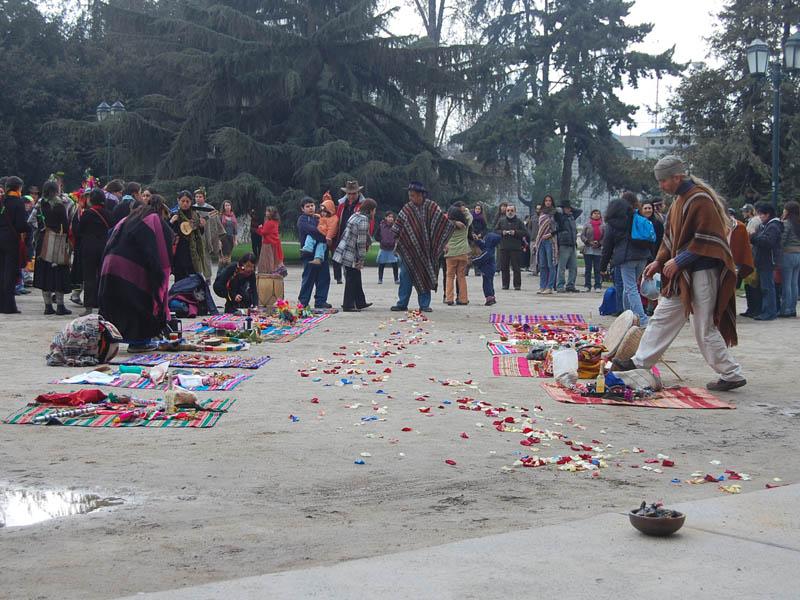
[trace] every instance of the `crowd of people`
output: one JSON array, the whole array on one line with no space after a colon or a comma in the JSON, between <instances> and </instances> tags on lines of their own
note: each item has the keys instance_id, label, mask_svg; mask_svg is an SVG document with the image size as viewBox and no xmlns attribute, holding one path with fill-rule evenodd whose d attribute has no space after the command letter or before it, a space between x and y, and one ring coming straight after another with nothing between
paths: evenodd
<instances>
[{"instance_id":1,"label":"crowd of people","mask_svg":"<svg viewBox=\"0 0 800 600\"><path fill-rule=\"evenodd\" d=\"M459 307L470 303L468 275L471 268L481 278L485 306L496 304L495 277L499 271L502 290L522 290L523 268L539 276L539 294L578 293L578 253L584 256L583 290L602 292L604 279L613 282L613 315L631 309L642 327L660 313L658 323L670 330L676 327L681 299L673 295L653 301L640 295L641 282L659 273L668 287L684 277L699 285L699 273L718 275L703 285L717 288L729 265L736 287L744 286L747 300L745 315L761 321L796 316L800 270L800 203L789 201L779 219L770 203L743 206L743 223L706 184L687 176L677 156L655 169L662 190L678 198L669 211L660 198L642 200L630 191L610 203L604 215L595 209L581 228L577 223L582 211L548 194L524 221L513 204L501 204L493 220L481 203L471 208L457 201L445 212L431 199L423 182L410 183L407 203L396 213L388 211L376 225L377 204L356 181L347 181L337 202L327 191L319 205L309 196L301 200L297 231L303 269L297 301L317 309L332 309L328 300L331 278L344 285L341 309L350 313L371 307L364 294L362 272L371 243L378 244L378 283L382 285L388 265L398 290L394 311L407 311L415 289L420 310L431 312L432 292L438 289L438 271L442 271L443 303ZM92 177L75 195L64 194L62 173L23 194L24 184L17 176L0 180L0 309L5 313L18 312L14 296L25 292L22 267L33 258L33 286L41 291L46 315L70 315L65 298L84 307L84 316L96 309L119 328L133 349L147 346L170 319L169 284L197 276L224 299L226 312L269 304L285 297L283 280L287 273L281 240L281 215L275 206L250 213L251 252L230 263L240 228L230 200L224 198L218 210L208 202L205 188L179 191L174 209L153 189L113 179L102 189ZM670 213L697 186L724 212L724 237L719 231L697 233L676 247L675 240L686 237L685 231L670 230ZM684 244L707 243L721 236L726 255L688 251ZM647 337L651 349L640 357L645 365L672 340L667 333L657 342ZM738 382L738 372L729 365L718 372ZM728 361L719 352L706 358L718 366ZM220 264L212 287L213 262ZM730 342L729 331L720 338Z\"/></svg>"}]
</instances>

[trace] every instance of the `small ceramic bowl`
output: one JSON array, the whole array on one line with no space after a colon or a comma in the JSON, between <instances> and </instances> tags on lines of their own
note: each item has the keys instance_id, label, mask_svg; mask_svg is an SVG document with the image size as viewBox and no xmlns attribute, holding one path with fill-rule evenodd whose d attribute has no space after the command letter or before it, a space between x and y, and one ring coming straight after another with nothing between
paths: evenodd
<instances>
[{"instance_id":1,"label":"small ceramic bowl","mask_svg":"<svg viewBox=\"0 0 800 600\"><path fill-rule=\"evenodd\" d=\"M638 514L639 508L629 512L629 518L632 525L638 530L646 535L663 537L668 536L678 531L685 524L685 515L681 513L676 517L651 517L643 516Z\"/></svg>"}]
</instances>

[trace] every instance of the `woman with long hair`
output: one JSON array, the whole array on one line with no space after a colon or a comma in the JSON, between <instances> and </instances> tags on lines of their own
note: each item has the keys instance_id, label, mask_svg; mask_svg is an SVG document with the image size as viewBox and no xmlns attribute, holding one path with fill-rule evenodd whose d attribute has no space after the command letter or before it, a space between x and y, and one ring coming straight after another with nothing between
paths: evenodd
<instances>
[{"instance_id":1,"label":"woman with long hair","mask_svg":"<svg viewBox=\"0 0 800 600\"><path fill-rule=\"evenodd\" d=\"M540 284L538 294L551 294L555 291L558 259L558 246L555 234L556 228L554 215L556 211L554 198L548 193L543 199L538 224L537 236L534 242L537 263L540 275Z\"/></svg>"},{"instance_id":2,"label":"woman with long hair","mask_svg":"<svg viewBox=\"0 0 800 600\"><path fill-rule=\"evenodd\" d=\"M224 200L220 217L223 228L226 233L222 241L221 254L219 264L220 268L230 264L232 251L235 246L238 233L238 224L237 219L233 211L231 201Z\"/></svg>"},{"instance_id":3,"label":"woman with long hair","mask_svg":"<svg viewBox=\"0 0 800 600\"><path fill-rule=\"evenodd\" d=\"M796 317L796 306L798 301L800 270L800 202L790 201L784 205L783 217L784 225L782 237L782 260L781 264L783 285L780 317Z\"/></svg>"},{"instance_id":4,"label":"woman with long hair","mask_svg":"<svg viewBox=\"0 0 800 600\"><path fill-rule=\"evenodd\" d=\"M44 302L44 315L68 315L72 312L64 306L64 294L72 291L72 283L70 275L70 252L64 244L70 228L66 205L59 196L57 183L48 180L43 186L43 196L36 212L35 218L39 234L36 249L36 259L34 269L34 287L41 290ZM57 305L55 311L51 303L54 295Z\"/></svg>"},{"instance_id":5,"label":"woman with long hair","mask_svg":"<svg viewBox=\"0 0 800 600\"><path fill-rule=\"evenodd\" d=\"M170 219L169 223L177 237L172 272L177 282L195 273L203 273L205 258L205 247L203 233L206 222L192 210L192 194L187 190L182 190L178 196L178 207L176 212Z\"/></svg>"}]
</instances>

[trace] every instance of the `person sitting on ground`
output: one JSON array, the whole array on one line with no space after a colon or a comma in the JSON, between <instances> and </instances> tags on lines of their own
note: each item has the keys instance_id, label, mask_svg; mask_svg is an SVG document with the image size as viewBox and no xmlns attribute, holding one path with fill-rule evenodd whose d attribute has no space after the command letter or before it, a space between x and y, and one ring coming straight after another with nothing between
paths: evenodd
<instances>
[{"instance_id":1,"label":"person sitting on ground","mask_svg":"<svg viewBox=\"0 0 800 600\"><path fill-rule=\"evenodd\" d=\"M740 366L727 348L737 343L736 320L736 269L727 240L728 218L722 201L708 184L686 174L686 165L678 156L668 155L658 161L653 170L662 192L677 196L668 214L663 242L654 261L645 268L644 277L651 278L657 273L662 273L662 286L658 304L633 358L628 360L614 359L614 370L650 369L660 359L689 319L692 325L700 353L720 378L706 386L710 391L728 391L747 385Z\"/></svg>"},{"instance_id":2,"label":"person sitting on ground","mask_svg":"<svg viewBox=\"0 0 800 600\"><path fill-rule=\"evenodd\" d=\"M306 256L314 255L311 264L316 265L321 265L325 257L326 250L333 249L334 243L338 236L339 226L339 218L332 197L329 192L326 192L320 205L320 214L313 216L318 220L317 229L325 238L324 242L315 240L313 236L307 235L303 243L301 253Z\"/></svg>"},{"instance_id":3,"label":"person sitting on ground","mask_svg":"<svg viewBox=\"0 0 800 600\"><path fill-rule=\"evenodd\" d=\"M756 204L756 212L761 222L759 229L750 237L754 252L754 261L758 276L761 295L761 313L755 316L753 320L766 321L777 319L778 313L777 295L774 277L775 268L781 264L782 256L781 240L783 235L783 223L776 217L775 209L771 203L762 201Z\"/></svg>"},{"instance_id":4,"label":"person sitting on ground","mask_svg":"<svg viewBox=\"0 0 800 600\"><path fill-rule=\"evenodd\" d=\"M255 273L256 259L254 253L246 253L238 261L218 271L213 288L216 294L225 299L225 313L232 313L239 309L246 309L254 307L258 304L257 286Z\"/></svg>"}]
</instances>

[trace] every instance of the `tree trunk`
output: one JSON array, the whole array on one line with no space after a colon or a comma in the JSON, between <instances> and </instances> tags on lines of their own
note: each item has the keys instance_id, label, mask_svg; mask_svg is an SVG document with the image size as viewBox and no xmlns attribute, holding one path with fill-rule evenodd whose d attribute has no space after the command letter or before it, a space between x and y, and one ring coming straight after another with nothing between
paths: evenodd
<instances>
[{"instance_id":1,"label":"tree trunk","mask_svg":"<svg viewBox=\"0 0 800 600\"><path fill-rule=\"evenodd\" d=\"M425 120L424 137L432 146L436 146L437 142L437 98L436 94L432 92L428 92L426 96L425 105Z\"/></svg>"},{"instance_id":2,"label":"tree trunk","mask_svg":"<svg viewBox=\"0 0 800 600\"><path fill-rule=\"evenodd\" d=\"M562 165L562 169L560 193L560 200L565 201L570 199L572 180L572 171L575 155L575 141L574 136L567 127L564 139L564 156Z\"/></svg>"}]
</instances>

